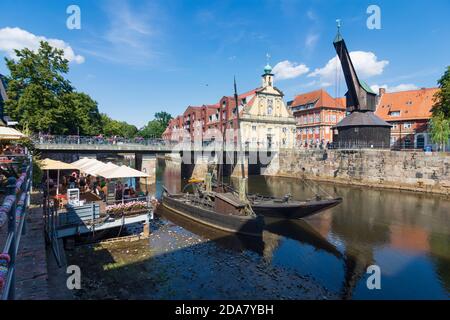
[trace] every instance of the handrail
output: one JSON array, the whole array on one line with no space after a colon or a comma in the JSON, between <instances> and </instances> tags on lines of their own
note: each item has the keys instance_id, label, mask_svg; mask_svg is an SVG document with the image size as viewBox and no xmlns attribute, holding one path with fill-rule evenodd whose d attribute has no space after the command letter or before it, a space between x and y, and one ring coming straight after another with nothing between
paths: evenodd
<instances>
[{"instance_id":1,"label":"handrail","mask_svg":"<svg viewBox=\"0 0 450 320\"><path fill-rule=\"evenodd\" d=\"M16 258L20 244L21 236L25 233L26 217L30 197L32 181L32 159L30 155L28 155L28 164L24 164L22 168L22 173L18 179L12 177L8 178L7 195L5 198L3 203L0 208L0 215L7 215L8 219L8 234L2 253L9 255L10 259L7 269L8 269L3 288L1 292L1 300L15 299Z\"/></svg>"},{"instance_id":2,"label":"handrail","mask_svg":"<svg viewBox=\"0 0 450 320\"><path fill-rule=\"evenodd\" d=\"M35 135L31 137L34 143L39 144L54 144L89 145L120 145L125 144L146 145L144 146L153 145L167 145L171 143L161 138L152 137L154 138L142 138L138 137L134 138L114 137L92 136L78 136L46 135Z\"/></svg>"}]
</instances>

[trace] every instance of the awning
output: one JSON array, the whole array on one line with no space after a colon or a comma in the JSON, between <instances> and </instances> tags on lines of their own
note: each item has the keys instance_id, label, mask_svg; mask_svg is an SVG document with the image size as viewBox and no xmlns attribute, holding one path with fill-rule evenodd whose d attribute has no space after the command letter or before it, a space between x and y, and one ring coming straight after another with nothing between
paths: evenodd
<instances>
[{"instance_id":1,"label":"awning","mask_svg":"<svg viewBox=\"0 0 450 320\"><path fill-rule=\"evenodd\" d=\"M108 179L120 178L149 177L149 175L140 171L134 169L126 166L121 166L117 168L109 171L104 172L100 175Z\"/></svg>"},{"instance_id":2,"label":"awning","mask_svg":"<svg viewBox=\"0 0 450 320\"><path fill-rule=\"evenodd\" d=\"M95 159L93 159L83 158L71 164L74 165L81 171L85 173L91 174L91 170L94 170L95 168L99 169L98 168L105 165L104 163Z\"/></svg>"},{"instance_id":3,"label":"awning","mask_svg":"<svg viewBox=\"0 0 450 320\"><path fill-rule=\"evenodd\" d=\"M67 163L59 161L46 158L47 159L42 160L42 169L45 170L77 170L77 169L74 165Z\"/></svg>"},{"instance_id":4,"label":"awning","mask_svg":"<svg viewBox=\"0 0 450 320\"><path fill-rule=\"evenodd\" d=\"M17 140L22 138L26 136L25 135L19 131L13 128L9 127L1 126L0 129L0 140Z\"/></svg>"},{"instance_id":5,"label":"awning","mask_svg":"<svg viewBox=\"0 0 450 320\"><path fill-rule=\"evenodd\" d=\"M115 169L119 168L119 166L114 164L115 163L109 162L105 164L103 164L105 165L99 168L94 171L94 174L100 176L104 176L101 174L108 172L109 172Z\"/></svg>"},{"instance_id":6,"label":"awning","mask_svg":"<svg viewBox=\"0 0 450 320\"><path fill-rule=\"evenodd\" d=\"M78 169L78 167L83 165L87 163L92 160L94 159L91 158L84 157L74 162L72 162L72 165L76 166Z\"/></svg>"}]
</instances>

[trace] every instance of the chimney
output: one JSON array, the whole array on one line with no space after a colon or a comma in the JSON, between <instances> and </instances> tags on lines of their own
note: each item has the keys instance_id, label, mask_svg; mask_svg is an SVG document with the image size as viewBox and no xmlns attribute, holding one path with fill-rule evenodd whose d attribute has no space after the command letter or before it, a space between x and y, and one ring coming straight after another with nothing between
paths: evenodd
<instances>
[{"instance_id":1,"label":"chimney","mask_svg":"<svg viewBox=\"0 0 450 320\"><path fill-rule=\"evenodd\" d=\"M379 88L379 95L380 97L384 94L386 93L386 89L384 88Z\"/></svg>"}]
</instances>

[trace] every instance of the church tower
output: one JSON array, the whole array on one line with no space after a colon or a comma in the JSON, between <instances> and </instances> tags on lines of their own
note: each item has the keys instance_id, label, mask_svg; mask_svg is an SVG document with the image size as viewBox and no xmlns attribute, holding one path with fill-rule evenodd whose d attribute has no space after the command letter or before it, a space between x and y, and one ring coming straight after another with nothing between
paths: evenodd
<instances>
[{"instance_id":1,"label":"church tower","mask_svg":"<svg viewBox=\"0 0 450 320\"><path fill-rule=\"evenodd\" d=\"M267 64L264 69L264 73L262 76L262 86L263 88L268 87L273 87L273 80L274 74L272 74L272 67L268 64Z\"/></svg>"}]
</instances>

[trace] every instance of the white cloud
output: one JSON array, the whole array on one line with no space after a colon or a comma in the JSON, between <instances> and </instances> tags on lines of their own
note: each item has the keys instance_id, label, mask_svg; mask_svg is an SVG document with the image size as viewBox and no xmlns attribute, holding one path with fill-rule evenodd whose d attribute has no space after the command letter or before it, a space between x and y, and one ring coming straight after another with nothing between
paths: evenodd
<instances>
[{"instance_id":1,"label":"white cloud","mask_svg":"<svg viewBox=\"0 0 450 320\"><path fill-rule=\"evenodd\" d=\"M84 57L75 53L71 46L62 40L47 38L43 36L37 36L25 30L15 27L14 28L6 27L1 29L0 30L0 51L6 52L7 55L11 58L16 58L14 48L19 50L26 48L35 51L39 48L40 41L47 41L52 46L64 50L64 57L71 62L74 62L80 64L86 61Z\"/></svg>"},{"instance_id":2,"label":"white cloud","mask_svg":"<svg viewBox=\"0 0 450 320\"><path fill-rule=\"evenodd\" d=\"M313 49L316 45L320 35L316 33L309 33L306 38L305 41L305 45L307 49Z\"/></svg>"},{"instance_id":3,"label":"white cloud","mask_svg":"<svg viewBox=\"0 0 450 320\"><path fill-rule=\"evenodd\" d=\"M395 92L411 90L416 90L420 88L414 84L400 84L396 86L390 87L388 85L384 84L385 85L379 85L375 84L371 86L370 86L373 91L377 93L378 93L379 89L382 88L386 89L386 92Z\"/></svg>"},{"instance_id":4,"label":"white cloud","mask_svg":"<svg viewBox=\"0 0 450 320\"><path fill-rule=\"evenodd\" d=\"M386 60L378 60L377 56L372 52L358 51L353 51L349 53L359 78L363 79L382 74L385 68L390 62ZM319 77L322 86L331 86L335 82L336 76L336 71L341 77L342 73L342 67L339 59L336 55L334 58L330 59L324 67L316 69L307 76L310 77Z\"/></svg>"},{"instance_id":5,"label":"white cloud","mask_svg":"<svg viewBox=\"0 0 450 320\"><path fill-rule=\"evenodd\" d=\"M167 19L166 15L155 2L142 2L133 6L129 0L110 0L105 2L101 7L106 15L108 23L101 27L102 29L97 31L98 36L88 48L81 48L80 51L87 55L93 56L103 61L119 64L123 64L135 66L153 66L160 65L163 56L158 48L161 46L162 32Z\"/></svg>"},{"instance_id":6,"label":"white cloud","mask_svg":"<svg viewBox=\"0 0 450 320\"><path fill-rule=\"evenodd\" d=\"M274 68L273 69L273 74L274 72L276 78L280 80L286 79L290 79L295 78L299 76L308 72L309 72L309 68L306 65L288 61L287 59L276 64Z\"/></svg>"},{"instance_id":7,"label":"white cloud","mask_svg":"<svg viewBox=\"0 0 450 320\"><path fill-rule=\"evenodd\" d=\"M316 22L318 19L317 14L316 16L315 12L310 9L310 10L307 11L307 17L312 21Z\"/></svg>"}]
</instances>

